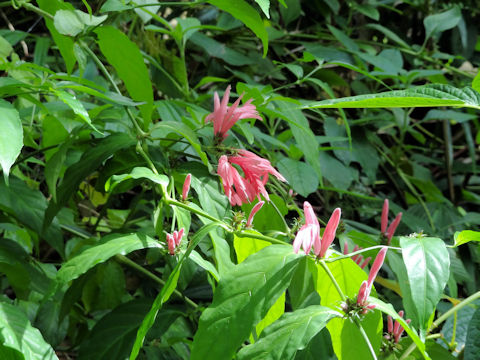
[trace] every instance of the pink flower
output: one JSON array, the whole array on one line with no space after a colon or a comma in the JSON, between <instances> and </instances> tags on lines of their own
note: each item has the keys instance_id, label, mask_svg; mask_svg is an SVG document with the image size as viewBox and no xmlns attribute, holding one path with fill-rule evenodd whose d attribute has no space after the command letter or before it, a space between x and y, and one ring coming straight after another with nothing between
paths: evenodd
<instances>
[{"instance_id":1,"label":"pink flower","mask_svg":"<svg viewBox=\"0 0 480 360\"><path fill-rule=\"evenodd\" d=\"M189 173L186 177L186 178L183 185L182 194L182 200L185 201L186 201L190 189L191 181L191 174Z\"/></svg>"},{"instance_id":2,"label":"pink flower","mask_svg":"<svg viewBox=\"0 0 480 360\"><path fill-rule=\"evenodd\" d=\"M265 187L270 173L282 181L287 181L279 172L272 167L270 162L246 150L238 150L237 155L228 157L225 155L220 156L217 173L222 179L224 189L226 194L229 199L232 206L250 202L256 197L260 200L261 193L268 202L270 200ZM244 173L244 177L241 176L236 168L230 164L238 165Z\"/></svg>"},{"instance_id":3,"label":"pink flower","mask_svg":"<svg viewBox=\"0 0 480 360\"><path fill-rule=\"evenodd\" d=\"M373 309L376 305L369 305L367 301L372 289L373 283L378 273L384 262L385 257L388 249L387 247L383 247L379 252L375 259L370 271L367 281L363 281L360 287L359 292L357 298L357 305L365 307L369 309Z\"/></svg>"},{"instance_id":4,"label":"pink flower","mask_svg":"<svg viewBox=\"0 0 480 360\"><path fill-rule=\"evenodd\" d=\"M183 228L178 231L179 232L175 231L171 234L167 233L166 238L168 244L169 254L171 255L175 255L175 252L179 245L184 234L184 228Z\"/></svg>"},{"instance_id":5,"label":"pink flower","mask_svg":"<svg viewBox=\"0 0 480 360\"><path fill-rule=\"evenodd\" d=\"M360 254L358 254L351 257L351 258L359 267L363 269L367 266L371 259L371 257L368 257L364 260L363 256ZM343 250L344 255L345 255L349 254L348 245L346 241L344 244L344 252ZM352 252L355 252L362 249L357 245L356 244Z\"/></svg>"},{"instance_id":6,"label":"pink flower","mask_svg":"<svg viewBox=\"0 0 480 360\"><path fill-rule=\"evenodd\" d=\"M297 254L301 246L304 250L305 254L309 254L314 243L319 238L320 234L320 225L311 205L305 200L304 205L305 224L301 227L297 234L293 243L294 252Z\"/></svg>"},{"instance_id":7,"label":"pink flower","mask_svg":"<svg viewBox=\"0 0 480 360\"><path fill-rule=\"evenodd\" d=\"M321 239L317 239L314 243L314 252L317 257L322 258L325 256L327 250L333 241L335 237L341 214L341 208L336 208L332 214L326 226L325 230Z\"/></svg>"},{"instance_id":8,"label":"pink flower","mask_svg":"<svg viewBox=\"0 0 480 360\"><path fill-rule=\"evenodd\" d=\"M255 215L263 206L265 202L263 201L259 201L252 209L248 217L246 225L247 228L250 228L252 225L253 220Z\"/></svg>"},{"instance_id":9,"label":"pink flower","mask_svg":"<svg viewBox=\"0 0 480 360\"><path fill-rule=\"evenodd\" d=\"M393 337L394 343L398 343L402 334L404 330L400 323L396 320L394 325L392 317L388 314L387 320L388 324L387 329L388 327L388 332L385 336L386 339L392 339ZM404 314L404 310L398 311L398 315L403 318ZM408 319L406 321L408 325L411 321L412 320Z\"/></svg>"},{"instance_id":10,"label":"pink flower","mask_svg":"<svg viewBox=\"0 0 480 360\"><path fill-rule=\"evenodd\" d=\"M217 93L214 94L214 111L205 117L205 121L212 121L214 128L214 135L218 137L222 140L228 136L227 131L232 128L237 121L241 119L254 118L262 121L262 119L257 111L255 106L251 103L251 98L242 106L239 106L243 94L237 99L231 107L228 107L228 103L231 86L228 85L221 102Z\"/></svg>"},{"instance_id":11,"label":"pink flower","mask_svg":"<svg viewBox=\"0 0 480 360\"><path fill-rule=\"evenodd\" d=\"M393 237L396 230L401 220L402 214L401 212L397 214L397 215L390 225L387 230L388 220L389 203L388 199L384 199L384 204L382 209L381 222L381 232L387 239L387 245L390 245L392 237Z\"/></svg>"}]
</instances>

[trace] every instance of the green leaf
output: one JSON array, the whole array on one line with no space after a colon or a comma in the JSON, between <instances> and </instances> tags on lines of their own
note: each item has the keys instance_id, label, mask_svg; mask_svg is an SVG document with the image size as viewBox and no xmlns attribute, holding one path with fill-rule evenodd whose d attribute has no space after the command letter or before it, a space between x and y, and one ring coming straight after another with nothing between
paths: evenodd
<instances>
[{"instance_id":1,"label":"green leaf","mask_svg":"<svg viewBox=\"0 0 480 360\"><path fill-rule=\"evenodd\" d=\"M204 151L202 151L200 143L194 131L182 122L170 121L162 121L157 123L156 123L151 131L152 135L157 131L166 130L169 132L174 132L185 138L189 142L200 157L203 163L207 166L209 166L208 159Z\"/></svg>"},{"instance_id":2,"label":"green leaf","mask_svg":"<svg viewBox=\"0 0 480 360\"><path fill-rule=\"evenodd\" d=\"M277 163L278 170L287 180L289 184L293 189L297 193L304 197L306 197L317 190L319 183L318 178L313 168L309 164L299 161L288 158L284 158Z\"/></svg>"},{"instance_id":3,"label":"green leaf","mask_svg":"<svg viewBox=\"0 0 480 360\"><path fill-rule=\"evenodd\" d=\"M385 108L408 107L430 107L443 106L468 107L476 109L480 109L480 94L471 88L467 87L460 89L454 87L450 85L426 85L404 90L398 90L385 92L377 94L372 94L326 100L308 103L302 107L303 109L322 108Z\"/></svg>"},{"instance_id":4,"label":"green leaf","mask_svg":"<svg viewBox=\"0 0 480 360\"><path fill-rule=\"evenodd\" d=\"M194 338L191 355L191 359L229 359L233 357L237 349L249 335L252 329L265 315L278 298L286 289L301 258L301 255L294 254L291 246L279 245L271 245L250 256L246 260L223 275L214 294L213 302L203 313L200 318L198 330ZM229 340L220 342L217 340L228 333Z\"/></svg>"},{"instance_id":5,"label":"green leaf","mask_svg":"<svg viewBox=\"0 0 480 360\"><path fill-rule=\"evenodd\" d=\"M393 41L399 45L406 48L410 48L411 47L394 32L387 28L379 24L367 24L366 27L369 28L377 30L385 35L385 36Z\"/></svg>"},{"instance_id":6,"label":"green leaf","mask_svg":"<svg viewBox=\"0 0 480 360\"><path fill-rule=\"evenodd\" d=\"M103 26L95 30L98 36L98 43L103 54L107 59L109 63L113 66L124 83L131 98L136 101L144 101L146 104L139 106L144 119L144 127L147 128L150 122L153 109L153 89L147 68L144 62L143 57L137 45L130 40L126 35L116 28L111 26Z\"/></svg>"},{"instance_id":7,"label":"green leaf","mask_svg":"<svg viewBox=\"0 0 480 360\"><path fill-rule=\"evenodd\" d=\"M449 271L450 259L444 242L440 238L418 237L400 237L400 245L402 249L402 254L407 274L410 294L404 294L403 301L407 316L412 319L412 324L420 329L421 332L427 330L429 319L442 295L445 286L449 277Z\"/></svg>"},{"instance_id":8,"label":"green leaf","mask_svg":"<svg viewBox=\"0 0 480 360\"><path fill-rule=\"evenodd\" d=\"M464 230L460 232L455 232L454 237L454 247L462 245L471 241L480 241L480 232L469 230Z\"/></svg>"},{"instance_id":9,"label":"green leaf","mask_svg":"<svg viewBox=\"0 0 480 360\"><path fill-rule=\"evenodd\" d=\"M105 191L113 191L116 186L120 183L129 179L136 179L145 178L150 180L155 183L160 185L166 190L169 183L169 180L167 176L154 174L149 168L143 167L134 167L129 174L114 175L110 178L109 178L105 184Z\"/></svg>"},{"instance_id":10,"label":"green leaf","mask_svg":"<svg viewBox=\"0 0 480 360\"><path fill-rule=\"evenodd\" d=\"M480 72L477 74L472 82L472 87L475 91L480 92Z\"/></svg>"},{"instance_id":11,"label":"green leaf","mask_svg":"<svg viewBox=\"0 0 480 360\"><path fill-rule=\"evenodd\" d=\"M459 7L453 7L451 9L441 13L427 16L423 21L425 28L425 38L428 39L432 36L447 30L454 28L459 23L462 18L462 15Z\"/></svg>"},{"instance_id":12,"label":"green leaf","mask_svg":"<svg viewBox=\"0 0 480 360\"><path fill-rule=\"evenodd\" d=\"M0 60L5 61L6 61L6 58L10 55L13 50L12 46L11 45L4 37L0 36Z\"/></svg>"},{"instance_id":13,"label":"green leaf","mask_svg":"<svg viewBox=\"0 0 480 360\"><path fill-rule=\"evenodd\" d=\"M73 95L67 92L62 90L52 89L55 95L72 109L75 114L76 114L93 129L98 132L102 133L93 125L88 113L82 103Z\"/></svg>"},{"instance_id":14,"label":"green leaf","mask_svg":"<svg viewBox=\"0 0 480 360\"><path fill-rule=\"evenodd\" d=\"M2 127L0 133L0 165L3 171L3 174L6 182L8 182L8 177L11 167L20 153L23 146L23 127L17 110L8 102L0 98L0 113L1 125Z\"/></svg>"},{"instance_id":15,"label":"green leaf","mask_svg":"<svg viewBox=\"0 0 480 360\"><path fill-rule=\"evenodd\" d=\"M270 18L269 10L270 6L270 0L255 0L255 1L260 7L267 18Z\"/></svg>"},{"instance_id":16,"label":"green leaf","mask_svg":"<svg viewBox=\"0 0 480 360\"><path fill-rule=\"evenodd\" d=\"M104 237L100 243L91 247L64 263L57 274L57 280L61 283L66 283L77 278L81 275L85 273L96 265L104 262L118 254L124 255L137 250L147 248L161 248L164 246L157 241L141 233L135 234L114 234Z\"/></svg>"},{"instance_id":17,"label":"green leaf","mask_svg":"<svg viewBox=\"0 0 480 360\"><path fill-rule=\"evenodd\" d=\"M130 354L130 360L136 359L142 346L145 337L155 321L157 314L163 305L170 297L176 288L181 269L183 264L190 254L203 238L211 231L223 226L223 223L212 222L206 225L205 225L196 232L186 250L181 256L175 267L172 271L162 289L156 298L150 310L146 316L137 332L136 338Z\"/></svg>"},{"instance_id":18,"label":"green leaf","mask_svg":"<svg viewBox=\"0 0 480 360\"><path fill-rule=\"evenodd\" d=\"M330 319L337 317L342 317L340 313L327 307L316 305L285 314L278 320L264 330L260 339L256 342L241 349L237 356L238 360L245 359L273 359L293 359L297 351L305 348L312 338L324 328Z\"/></svg>"},{"instance_id":19,"label":"green leaf","mask_svg":"<svg viewBox=\"0 0 480 360\"><path fill-rule=\"evenodd\" d=\"M208 2L213 5L226 12L230 13L232 16L241 21L249 28L253 31L258 38L262 41L263 47L263 56L265 57L267 53L268 49L268 35L262 20L260 16L255 9L243 0L230 1L220 0L209 0Z\"/></svg>"},{"instance_id":20,"label":"green leaf","mask_svg":"<svg viewBox=\"0 0 480 360\"><path fill-rule=\"evenodd\" d=\"M339 360L345 359L370 360L371 354L366 343L356 325L349 320L341 319L333 319L327 326L330 333L334 350ZM326 264L345 296L353 299L357 294L362 282L367 279L367 274L356 264L350 259L344 259ZM336 309L343 300L336 289L332 281L320 264L317 264L313 270L315 278L315 287L321 299L321 305ZM380 347L382 327L382 321L381 314L377 311L367 313L361 321L363 327L374 349L377 353Z\"/></svg>"},{"instance_id":21,"label":"green leaf","mask_svg":"<svg viewBox=\"0 0 480 360\"><path fill-rule=\"evenodd\" d=\"M127 135L122 133L116 133L100 140L98 144L85 152L79 161L69 167L66 171L61 184L57 189L57 197L56 201L51 201L45 214L44 227L48 226L59 211L75 192L82 181L99 167L102 163L116 152L120 150L133 145L135 141Z\"/></svg>"},{"instance_id":22,"label":"green leaf","mask_svg":"<svg viewBox=\"0 0 480 360\"><path fill-rule=\"evenodd\" d=\"M60 34L56 29L53 20L46 17L44 17L45 22L60 53L65 62L68 73L72 73L76 60L73 49L74 47L74 43L73 39L67 36ZM60 0L37 0L38 6L43 10L53 15L59 10L63 9L66 10L73 10L73 6Z\"/></svg>"},{"instance_id":23,"label":"green leaf","mask_svg":"<svg viewBox=\"0 0 480 360\"><path fill-rule=\"evenodd\" d=\"M45 360L58 359L50 344L46 343L39 331L31 325L25 313L20 308L1 301L0 306L0 336L2 339L2 344L0 347L1 358L12 359ZM8 354L13 357L7 357L8 349L17 350Z\"/></svg>"},{"instance_id":24,"label":"green leaf","mask_svg":"<svg viewBox=\"0 0 480 360\"><path fill-rule=\"evenodd\" d=\"M404 318L400 317L391 304L384 303L384 302L377 298L369 297L368 302L376 305L376 309L386 314L391 316L394 321L398 321L405 330L406 332L415 343L425 359L430 359L425 351L425 345L422 341L418 335L406 322Z\"/></svg>"},{"instance_id":25,"label":"green leaf","mask_svg":"<svg viewBox=\"0 0 480 360\"><path fill-rule=\"evenodd\" d=\"M468 326L468 330L464 353L464 360L473 360L477 359L480 352L480 308L478 308L473 315Z\"/></svg>"}]
</instances>

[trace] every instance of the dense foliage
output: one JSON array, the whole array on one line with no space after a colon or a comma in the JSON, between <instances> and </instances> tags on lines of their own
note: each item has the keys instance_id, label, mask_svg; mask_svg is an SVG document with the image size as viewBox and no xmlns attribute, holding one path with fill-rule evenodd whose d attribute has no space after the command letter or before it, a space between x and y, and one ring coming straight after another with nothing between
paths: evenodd
<instances>
[{"instance_id":1,"label":"dense foliage","mask_svg":"<svg viewBox=\"0 0 480 360\"><path fill-rule=\"evenodd\" d=\"M13 0L0 2L0 126L0 289L0 359L390 359L477 359L480 348L480 256L479 169L476 165L480 140L480 74L480 14L475 1L220 0L160 2L156 0Z\"/></svg>"}]
</instances>

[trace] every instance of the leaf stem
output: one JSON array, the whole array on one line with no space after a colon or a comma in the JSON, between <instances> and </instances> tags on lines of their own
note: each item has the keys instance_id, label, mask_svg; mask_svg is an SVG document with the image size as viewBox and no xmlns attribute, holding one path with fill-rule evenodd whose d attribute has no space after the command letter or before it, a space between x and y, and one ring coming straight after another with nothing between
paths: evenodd
<instances>
[{"instance_id":1,"label":"leaf stem","mask_svg":"<svg viewBox=\"0 0 480 360\"><path fill-rule=\"evenodd\" d=\"M334 276L333 275L325 262L325 260L320 260L319 263L327 274L331 280L340 296L342 300L342 301L346 301L346 297L341 289Z\"/></svg>"},{"instance_id":2,"label":"leaf stem","mask_svg":"<svg viewBox=\"0 0 480 360\"><path fill-rule=\"evenodd\" d=\"M370 341L367 334L366 333L358 318L356 317L353 318L353 319L364 339L367 344L368 347L372 356L372 359L377 360L376 354Z\"/></svg>"},{"instance_id":3,"label":"leaf stem","mask_svg":"<svg viewBox=\"0 0 480 360\"><path fill-rule=\"evenodd\" d=\"M140 265L136 263L127 257L123 255L118 254L114 256L117 261L130 267L145 275L159 284L165 287L165 281L160 278ZM184 295L175 288L174 294L183 299L188 304L196 310L199 306L193 301Z\"/></svg>"},{"instance_id":4,"label":"leaf stem","mask_svg":"<svg viewBox=\"0 0 480 360\"><path fill-rule=\"evenodd\" d=\"M443 322L450 316L458 311L464 307L470 304L475 300L480 298L480 290L469 297L465 299L457 305L453 307L447 311L436 320L433 322L429 330L429 332L430 332L437 327Z\"/></svg>"},{"instance_id":5,"label":"leaf stem","mask_svg":"<svg viewBox=\"0 0 480 360\"><path fill-rule=\"evenodd\" d=\"M246 237L253 238L266 241L277 244L287 245L288 243L285 242L281 240L268 236L262 234L246 233L242 230L234 232L235 235L239 237Z\"/></svg>"}]
</instances>

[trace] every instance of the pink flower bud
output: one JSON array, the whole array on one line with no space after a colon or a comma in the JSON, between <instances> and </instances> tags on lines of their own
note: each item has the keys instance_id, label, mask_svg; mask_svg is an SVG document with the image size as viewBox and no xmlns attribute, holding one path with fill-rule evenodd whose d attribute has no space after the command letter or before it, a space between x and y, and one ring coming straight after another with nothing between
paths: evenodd
<instances>
[{"instance_id":1,"label":"pink flower bud","mask_svg":"<svg viewBox=\"0 0 480 360\"><path fill-rule=\"evenodd\" d=\"M327 250L333 241L335 237L337 228L340 220L341 214L341 208L336 208L332 214L327 224L323 235L321 241L321 245L319 249L314 247L314 251L318 258L323 258L325 255Z\"/></svg>"},{"instance_id":2,"label":"pink flower bud","mask_svg":"<svg viewBox=\"0 0 480 360\"><path fill-rule=\"evenodd\" d=\"M388 333L393 333L393 320L391 316L389 314L387 317L387 329Z\"/></svg>"},{"instance_id":3,"label":"pink flower bud","mask_svg":"<svg viewBox=\"0 0 480 360\"><path fill-rule=\"evenodd\" d=\"M349 253L348 243L345 241L344 244L343 254L346 255Z\"/></svg>"},{"instance_id":4,"label":"pink flower bud","mask_svg":"<svg viewBox=\"0 0 480 360\"><path fill-rule=\"evenodd\" d=\"M360 268L364 269L367 265L368 265L372 258L371 257L367 257L363 262L360 266L359 264Z\"/></svg>"},{"instance_id":5,"label":"pink flower bud","mask_svg":"<svg viewBox=\"0 0 480 360\"><path fill-rule=\"evenodd\" d=\"M255 215L263 206L265 202L263 201L259 201L252 209L247 220L246 227L248 228L252 226L252 223Z\"/></svg>"},{"instance_id":6,"label":"pink flower bud","mask_svg":"<svg viewBox=\"0 0 480 360\"><path fill-rule=\"evenodd\" d=\"M381 218L381 233L385 233L387 229L388 223L388 219L389 203L388 199L385 199L384 201Z\"/></svg>"},{"instance_id":7,"label":"pink flower bud","mask_svg":"<svg viewBox=\"0 0 480 360\"><path fill-rule=\"evenodd\" d=\"M386 235L388 239L388 244L390 244L390 242L401 220L402 214L401 212L397 214L397 215L393 221L390 225L387 230Z\"/></svg>"},{"instance_id":8,"label":"pink flower bud","mask_svg":"<svg viewBox=\"0 0 480 360\"><path fill-rule=\"evenodd\" d=\"M174 238L171 234L167 234L167 237L166 237L168 245L169 253L171 255L175 255L175 242Z\"/></svg>"},{"instance_id":9,"label":"pink flower bud","mask_svg":"<svg viewBox=\"0 0 480 360\"><path fill-rule=\"evenodd\" d=\"M371 288L376 277L379 271L382 266L388 249L387 247L383 247L379 252L375 259L371 269L368 278L368 290L369 288L368 295L369 295Z\"/></svg>"},{"instance_id":10,"label":"pink flower bud","mask_svg":"<svg viewBox=\"0 0 480 360\"><path fill-rule=\"evenodd\" d=\"M367 291L368 284L367 281L363 281L360 287L357 297L357 305L361 306L365 306L366 304L366 300L368 296Z\"/></svg>"},{"instance_id":11,"label":"pink flower bud","mask_svg":"<svg viewBox=\"0 0 480 360\"><path fill-rule=\"evenodd\" d=\"M182 200L185 201L186 201L190 189L191 181L191 174L189 173L186 177L183 185L182 196Z\"/></svg>"}]
</instances>

